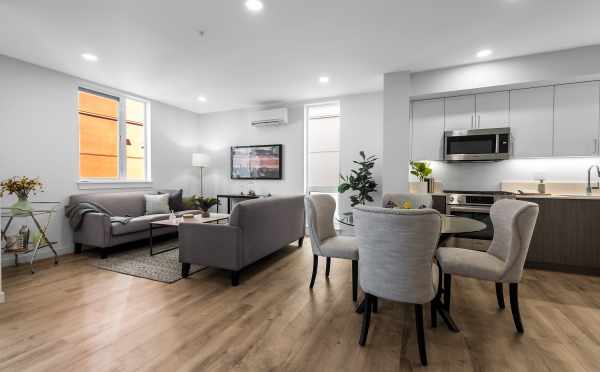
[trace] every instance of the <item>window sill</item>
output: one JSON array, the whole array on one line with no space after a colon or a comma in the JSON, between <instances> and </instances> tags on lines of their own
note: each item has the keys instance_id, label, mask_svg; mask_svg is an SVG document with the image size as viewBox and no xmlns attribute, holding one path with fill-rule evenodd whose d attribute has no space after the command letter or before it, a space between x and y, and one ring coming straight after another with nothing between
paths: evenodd
<instances>
[{"instance_id":1,"label":"window sill","mask_svg":"<svg viewBox=\"0 0 600 372\"><path fill-rule=\"evenodd\" d=\"M77 182L78 188L81 190L111 189L153 189L153 181L133 181L111 180L83 180Z\"/></svg>"}]
</instances>

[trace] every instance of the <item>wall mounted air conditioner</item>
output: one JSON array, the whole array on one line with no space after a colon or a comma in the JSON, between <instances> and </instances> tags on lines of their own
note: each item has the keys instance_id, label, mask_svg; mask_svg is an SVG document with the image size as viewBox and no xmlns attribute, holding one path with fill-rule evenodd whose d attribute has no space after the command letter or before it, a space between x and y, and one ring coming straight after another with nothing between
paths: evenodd
<instances>
[{"instance_id":1,"label":"wall mounted air conditioner","mask_svg":"<svg viewBox=\"0 0 600 372\"><path fill-rule=\"evenodd\" d=\"M252 112L250 116L251 122L251 127L273 126L287 124L288 120L288 108L280 108L278 109L262 110L260 111Z\"/></svg>"}]
</instances>

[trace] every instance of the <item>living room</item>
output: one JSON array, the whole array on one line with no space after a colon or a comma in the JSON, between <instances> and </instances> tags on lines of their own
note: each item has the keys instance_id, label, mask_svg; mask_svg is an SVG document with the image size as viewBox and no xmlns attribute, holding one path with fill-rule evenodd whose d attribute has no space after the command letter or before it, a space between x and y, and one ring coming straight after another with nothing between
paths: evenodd
<instances>
[{"instance_id":1,"label":"living room","mask_svg":"<svg viewBox=\"0 0 600 372\"><path fill-rule=\"evenodd\" d=\"M0 370L411 370L417 368L469 370L598 370L600 341L596 336L600 268L595 221L600 215L600 33L596 25L600 5L593 1L564 2L531 0L397 2L239 0L228 2L53 1L0 2L0 175L2 242L0 281Z\"/></svg>"}]
</instances>

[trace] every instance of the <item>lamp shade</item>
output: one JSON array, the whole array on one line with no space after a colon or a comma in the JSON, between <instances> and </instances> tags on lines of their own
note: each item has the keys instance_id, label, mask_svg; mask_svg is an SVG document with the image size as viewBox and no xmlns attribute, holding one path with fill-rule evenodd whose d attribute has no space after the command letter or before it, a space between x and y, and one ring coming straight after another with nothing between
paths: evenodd
<instances>
[{"instance_id":1,"label":"lamp shade","mask_svg":"<svg viewBox=\"0 0 600 372\"><path fill-rule=\"evenodd\" d=\"M208 155L200 153L193 153L192 156L192 166L197 167L208 167L209 163L210 163L210 158Z\"/></svg>"}]
</instances>

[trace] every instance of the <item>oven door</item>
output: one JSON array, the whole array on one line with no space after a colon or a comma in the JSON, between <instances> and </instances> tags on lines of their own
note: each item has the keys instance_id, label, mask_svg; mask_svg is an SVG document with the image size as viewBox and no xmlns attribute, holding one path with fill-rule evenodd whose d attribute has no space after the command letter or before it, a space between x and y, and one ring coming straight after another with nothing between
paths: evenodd
<instances>
[{"instance_id":1,"label":"oven door","mask_svg":"<svg viewBox=\"0 0 600 372\"><path fill-rule=\"evenodd\" d=\"M454 131L449 131L445 132L445 160L450 161L472 161L501 160L509 158L510 136L510 128L499 128L495 129L485 129Z\"/></svg>"},{"instance_id":2,"label":"oven door","mask_svg":"<svg viewBox=\"0 0 600 372\"><path fill-rule=\"evenodd\" d=\"M458 234L454 235L459 238L464 238L486 240L492 240L494 233L492 222L489 213L484 212L468 211L460 211L452 210L451 215L469 218L479 221L485 224L486 228L484 230L473 232Z\"/></svg>"}]
</instances>

